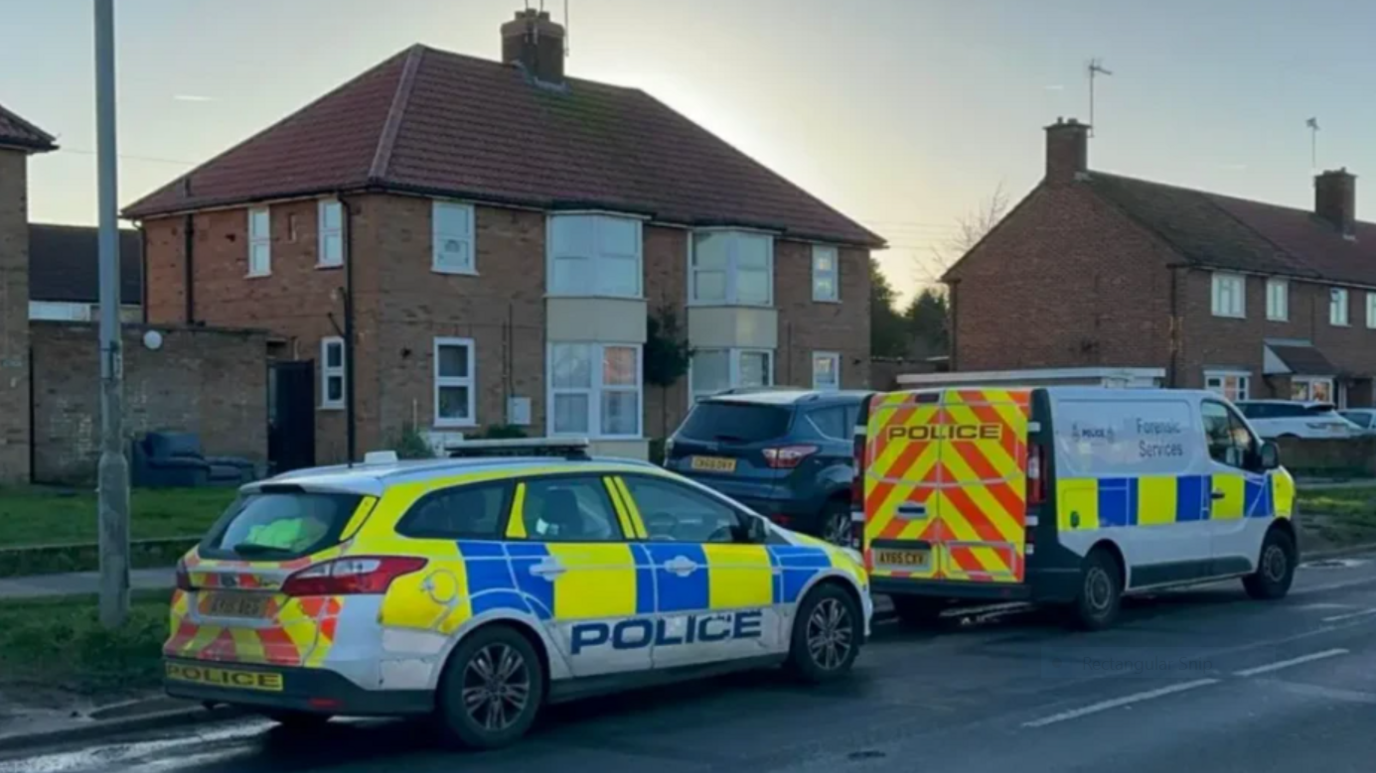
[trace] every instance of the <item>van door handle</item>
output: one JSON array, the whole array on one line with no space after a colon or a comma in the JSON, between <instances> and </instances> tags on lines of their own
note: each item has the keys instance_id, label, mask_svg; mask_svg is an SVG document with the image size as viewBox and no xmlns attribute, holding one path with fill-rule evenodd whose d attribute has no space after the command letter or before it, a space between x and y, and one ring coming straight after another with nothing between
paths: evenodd
<instances>
[{"instance_id":1,"label":"van door handle","mask_svg":"<svg viewBox=\"0 0 1376 773\"><path fill-rule=\"evenodd\" d=\"M694 561L684 556L677 556L664 564L664 569L672 573L681 577L686 576L694 571L698 568L698 564Z\"/></svg>"},{"instance_id":2,"label":"van door handle","mask_svg":"<svg viewBox=\"0 0 1376 773\"><path fill-rule=\"evenodd\" d=\"M566 568L560 562L547 558L540 563L532 565L529 570L532 575L552 580L566 572Z\"/></svg>"},{"instance_id":3,"label":"van door handle","mask_svg":"<svg viewBox=\"0 0 1376 773\"><path fill-rule=\"evenodd\" d=\"M1215 490L1211 492L1211 498L1216 501L1224 499L1226 496L1225 492Z\"/></svg>"}]
</instances>

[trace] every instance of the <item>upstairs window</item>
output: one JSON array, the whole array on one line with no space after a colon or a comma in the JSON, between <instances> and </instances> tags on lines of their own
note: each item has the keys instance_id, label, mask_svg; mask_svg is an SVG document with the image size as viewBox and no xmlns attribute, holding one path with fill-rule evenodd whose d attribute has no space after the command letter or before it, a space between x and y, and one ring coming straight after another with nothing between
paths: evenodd
<instances>
[{"instance_id":1,"label":"upstairs window","mask_svg":"<svg viewBox=\"0 0 1376 773\"><path fill-rule=\"evenodd\" d=\"M814 301L825 302L839 301L839 275L838 250L834 247L815 245L812 248L812 296Z\"/></svg>"},{"instance_id":2,"label":"upstairs window","mask_svg":"<svg viewBox=\"0 0 1376 773\"><path fill-rule=\"evenodd\" d=\"M321 340L320 370L321 380L321 397L320 408L325 409L339 409L344 407L345 395L345 351L344 340L339 337L328 337Z\"/></svg>"},{"instance_id":3,"label":"upstairs window","mask_svg":"<svg viewBox=\"0 0 1376 773\"><path fill-rule=\"evenodd\" d=\"M475 274L474 241L474 209L471 205L437 200L432 203L432 221L433 239L432 270L438 273L457 274Z\"/></svg>"},{"instance_id":4,"label":"upstairs window","mask_svg":"<svg viewBox=\"0 0 1376 773\"><path fill-rule=\"evenodd\" d=\"M1368 292L1366 295L1366 326L1371 329L1376 329L1376 292Z\"/></svg>"},{"instance_id":5,"label":"upstairs window","mask_svg":"<svg viewBox=\"0 0 1376 773\"><path fill-rule=\"evenodd\" d=\"M772 291L773 239L769 235L736 231L706 231L693 234L690 279L690 302L702 304L770 306L773 302Z\"/></svg>"},{"instance_id":6,"label":"upstairs window","mask_svg":"<svg viewBox=\"0 0 1376 773\"><path fill-rule=\"evenodd\" d=\"M1349 326L1349 300L1348 291L1343 288L1330 288L1330 323L1334 326Z\"/></svg>"},{"instance_id":7,"label":"upstairs window","mask_svg":"<svg viewBox=\"0 0 1376 773\"><path fill-rule=\"evenodd\" d=\"M642 225L639 219L606 215L583 215L550 215L550 237L549 294L565 296L603 296L633 298L641 298L642 270Z\"/></svg>"},{"instance_id":8,"label":"upstairs window","mask_svg":"<svg viewBox=\"0 0 1376 773\"><path fill-rule=\"evenodd\" d=\"M250 209L248 214L249 228L249 263L248 272L249 276L268 276L271 272L271 229L270 210L266 207Z\"/></svg>"},{"instance_id":9,"label":"upstairs window","mask_svg":"<svg viewBox=\"0 0 1376 773\"><path fill-rule=\"evenodd\" d=\"M341 202L334 200L320 200L318 210L318 250L317 265L321 267L337 267L343 265L343 215Z\"/></svg>"},{"instance_id":10,"label":"upstairs window","mask_svg":"<svg viewBox=\"0 0 1376 773\"><path fill-rule=\"evenodd\" d=\"M1267 319L1274 321L1288 321L1288 282L1283 279L1270 279L1267 283Z\"/></svg>"},{"instance_id":11,"label":"upstairs window","mask_svg":"<svg viewBox=\"0 0 1376 773\"><path fill-rule=\"evenodd\" d=\"M1212 279L1212 312L1214 316L1241 318L1245 317L1245 279L1242 275L1223 273L1214 273Z\"/></svg>"}]
</instances>

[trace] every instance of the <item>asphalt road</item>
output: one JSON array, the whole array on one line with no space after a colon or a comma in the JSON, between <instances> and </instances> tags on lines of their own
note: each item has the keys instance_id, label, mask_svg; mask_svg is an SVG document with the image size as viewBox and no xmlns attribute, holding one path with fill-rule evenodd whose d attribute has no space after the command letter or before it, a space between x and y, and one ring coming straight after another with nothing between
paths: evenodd
<instances>
[{"instance_id":1,"label":"asphalt road","mask_svg":"<svg viewBox=\"0 0 1376 773\"><path fill-rule=\"evenodd\" d=\"M894 624L880 625L852 680L818 689L798 687L776 673L758 673L559 707L527 739L511 749L484 755L439 749L421 724L339 721L311 735L293 735L256 721L141 736L0 761L0 772L137 771L144 773L268 773L312 770L332 773L523 772L546 769L569 773L669 773L711 771L866 773L870 771L1049 772L1177 773L1181 771L1371 771L1376 759L1376 556L1347 566L1304 568L1289 599L1274 605L1249 601L1235 582L1132 602L1119 628L1098 634L1071 633L1037 614L1011 614L977 623L951 621L936 631L907 631Z\"/></svg>"}]
</instances>

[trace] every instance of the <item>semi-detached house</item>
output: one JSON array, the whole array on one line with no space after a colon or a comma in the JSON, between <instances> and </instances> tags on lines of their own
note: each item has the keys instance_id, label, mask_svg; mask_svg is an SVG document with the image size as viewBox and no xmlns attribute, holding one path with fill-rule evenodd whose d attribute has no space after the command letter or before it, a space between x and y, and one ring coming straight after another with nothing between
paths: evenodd
<instances>
[{"instance_id":1,"label":"semi-detached house","mask_svg":"<svg viewBox=\"0 0 1376 773\"><path fill-rule=\"evenodd\" d=\"M290 116L125 209L145 230L148 321L268 328L276 336L269 356L280 364L310 362L317 461L341 460L347 452L346 407L353 401L358 453L393 442L409 426L438 437L515 424L531 434L592 436L606 452L644 456L648 439L670 433L696 396L735 386L773 383L834 388L863 386L869 354L869 251L884 244L877 236L641 91L564 77L563 29L544 14L528 10L502 26L502 63L416 46L392 57ZM690 375L667 389L644 384L641 370L648 325L674 317L693 352ZM275 390L273 414L303 410Z\"/></svg>"}]
</instances>

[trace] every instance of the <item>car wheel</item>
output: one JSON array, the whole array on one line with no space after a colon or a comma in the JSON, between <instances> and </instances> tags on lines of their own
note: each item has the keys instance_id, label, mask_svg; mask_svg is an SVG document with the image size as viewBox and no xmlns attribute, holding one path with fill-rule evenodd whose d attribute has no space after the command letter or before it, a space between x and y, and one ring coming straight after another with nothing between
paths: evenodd
<instances>
[{"instance_id":1,"label":"car wheel","mask_svg":"<svg viewBox=\"0 0 1376 773\"><path fill-rule=\"evenodd\" d=\"M1252 598L1262 600L1277 600L1286 596L1292 584L1297 562L1297 552L1295 544L1290 535L1274 527L1266 536L1260 552L1256 572L1243 578L1244 589Z\"/></svg>"},{"instance_id":2,"label":"car wheel","mask_svg":"<svg viewBox=\"0 0 1376 773\"><path fill-rule=\"evenodd\" d=\"M848 502L837 500L831 500L823 508L821 516L821 532L820 537L829 543L844 547L851 547L853 532L852 518Z\"/></svg>"},{"instance_id":3,"label":"car wheel","mask_svg":"<svg viewBox=\"0 0 1376 773\"><path fill-rule=\"evenodd\" d=\"M1075 627L1083 630L1094 631L1110 628L1116 622L1121 606L1122 583L1120 579L1122 575L1118 560L1107 550L1099 548L1092 551L1084 560L1081 571L1080 588L1076 599L1069 609L1069 622Z\"/></svg>"},{"instance_id":4,"label":"car wheel","mask_svg":"<svg viewBox=\"0 0 1376 773\"><path fill-rule=\"evenodd\" d=\"M493 749L512 743L526 733L536 718L544 696L545 672L538 655L528 640L517 631L509 627L498 625L478 629L463 640L451 656L441 680L438 698L438 717L453 739L470 748Z\"/></svg>"},{"instance_id":5,"label":"car wheel","mask_svg":"<svg viewBox=\"0 0 1376 773\"><path fill-rule=\"evenodd\" d=\"M321 727L331 720L331 715L300 711L283 710L279 711L268 711L262 712L262 716L289 730L307 730Z\"/></svg>"},{"instance_id":6,"label":"car wheel","mask_svg":"<svg viewBox=\"0 0 1376 773\"><path fill-rule=\"evenodd\" d=\"M817 587L799 604L793 626L788 666L795 675L806 682L821 683L840 677L850 670L858 654L864 635L864 623L859 606L850 594L835 584L827 583Z\"/></svg>"}]
</instances>

